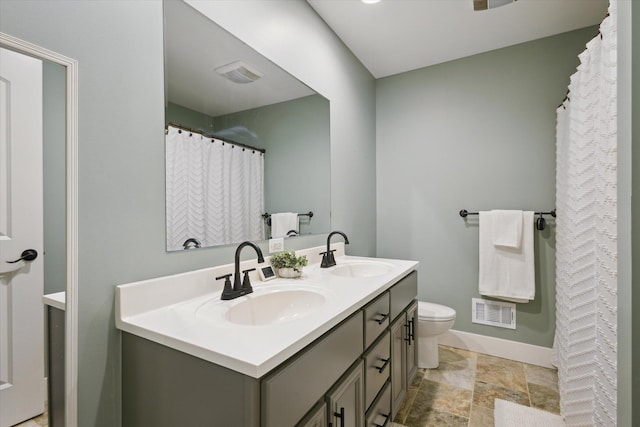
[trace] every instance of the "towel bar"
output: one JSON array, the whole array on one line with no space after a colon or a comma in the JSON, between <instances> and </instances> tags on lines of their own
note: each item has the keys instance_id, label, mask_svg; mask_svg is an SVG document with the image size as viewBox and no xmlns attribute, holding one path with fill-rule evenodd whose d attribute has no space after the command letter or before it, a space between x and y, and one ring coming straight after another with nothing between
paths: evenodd
<instances>
[{"instance_id":1,"label":"towel bar","mask_svg":"<svg viewBox=\"0 0 640 427\"><path fill-rule=\"evenodd\" d=\"M539 215L539 218L536 219L536 229L540 230L544 230L546 223L545 219L541 216L546 215L550 215L554 218L556 218L556 208L548 212L534 212L534 215ZM465 208L459 211L460 217L465 218L469 215L478 215L480 212L468 212Z\"/></svg>"},{"instance_id":2,"label":"towel bar","mask_svg":"<svg viewBox=\"0 0 640 427\"><path fill-rule=\"evenodd\" d=\"M267 213L265 213L261 215L265 221L268 226L271 226L271 214ZM300 213L299 212L298 217L303 216L307 216L311 219L314 215L315 214L311 211L307 212L309 213Z\"/></svg>"}]
</instances>

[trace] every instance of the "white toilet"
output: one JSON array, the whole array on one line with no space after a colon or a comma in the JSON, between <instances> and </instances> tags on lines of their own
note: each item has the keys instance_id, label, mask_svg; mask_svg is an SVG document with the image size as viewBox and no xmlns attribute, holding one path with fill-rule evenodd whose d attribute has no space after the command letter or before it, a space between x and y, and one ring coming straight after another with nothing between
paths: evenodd
<instances>
[{"instance_id":1,"label":"white toilet","mask_svg":"<svg viewBox=\"0 0 640 427\"><path fill-rule=\"evenodd\" d=\"M417 331L418 335L418 367L431 369L439 367L438 340L438 336L446 332L453 326L456 315L456 311L449 307L443 305L419 301L418 304L418 327Z\"/></svg>"}]
</instances>

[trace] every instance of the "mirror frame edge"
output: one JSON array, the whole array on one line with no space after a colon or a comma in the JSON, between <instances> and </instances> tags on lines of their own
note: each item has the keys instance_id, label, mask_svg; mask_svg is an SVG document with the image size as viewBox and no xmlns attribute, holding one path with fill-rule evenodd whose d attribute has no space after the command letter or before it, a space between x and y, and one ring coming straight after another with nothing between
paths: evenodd
<instances>
[{"instance_id":1,"label":"mirror frame edge","mask_svg":"<svg viewBox=\"0 0 640 427\"><path fill-rule=\"evenodd\" d=\"M66 81L65 95L66 103L66 202L66 269L67 279L65 298L65 422L67 427L77 427L78 331L78 303L77 299L78 291L78 67L78 61L58 53L2 32L0 32L0 43L33 56L53 62L65 67Z\"/></svg>"}]
</instances>

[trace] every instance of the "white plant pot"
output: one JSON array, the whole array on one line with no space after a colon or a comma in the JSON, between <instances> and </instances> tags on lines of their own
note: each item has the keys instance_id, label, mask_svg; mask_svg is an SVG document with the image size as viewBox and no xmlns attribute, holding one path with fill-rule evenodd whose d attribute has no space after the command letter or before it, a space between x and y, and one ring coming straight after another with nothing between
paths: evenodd
<instances>
[{"instance_id":1,"label":"white plant pot","mask_svg":"<svg viewBox=\"0 0 640 427\"><path fill-rule=\"evenodd\" d=\"M294 270L296 269L290 268L278 268L278 275L282 278L297 278L301 276L303 272L299 271Z\"/></svg>"}]
</instances>

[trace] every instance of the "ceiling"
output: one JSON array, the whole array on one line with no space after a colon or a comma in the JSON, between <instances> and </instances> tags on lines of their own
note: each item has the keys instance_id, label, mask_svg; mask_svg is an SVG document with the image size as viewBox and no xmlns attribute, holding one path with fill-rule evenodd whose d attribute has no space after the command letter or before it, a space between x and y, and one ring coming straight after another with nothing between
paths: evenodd
<instances>
[{"instance_id":1,"label":"ceiling","mask_svg":"<svg viewBox=\"0 0 640 427\"><path fill-rule=\"evenodd\" d=\"M483 11L473 11L473 0L383 0L375 4L366 4L358 0L306 0L311 6L374 76L379 78L473 55L598 24L603 20L607 12L608 0L519 0L503 6Z\"/></svg>"},{"instance_id":2,"label":"ceiling","mask_svg":"<svg viewBox=\"0 0 640 427\"><path fill-rule=\"evenodd\" d=\"M250 47L233 36L209 19L182 1L164 1L164 32L166 100L213 117L273 104L315 94L312 90ZM262 78L248 84L240 84L232 82L216 73L215 69L240 60L263 74Z\"/></svg>"}]
</instances>

